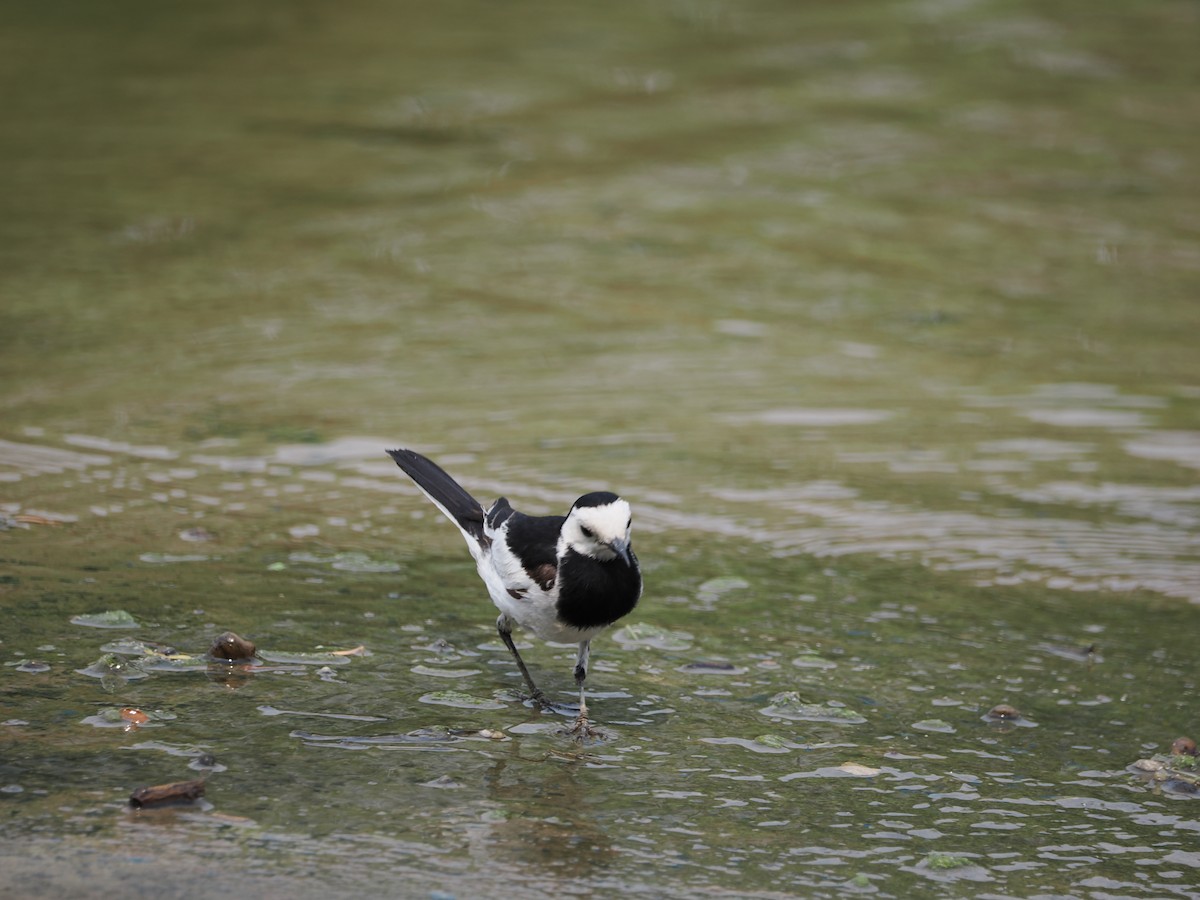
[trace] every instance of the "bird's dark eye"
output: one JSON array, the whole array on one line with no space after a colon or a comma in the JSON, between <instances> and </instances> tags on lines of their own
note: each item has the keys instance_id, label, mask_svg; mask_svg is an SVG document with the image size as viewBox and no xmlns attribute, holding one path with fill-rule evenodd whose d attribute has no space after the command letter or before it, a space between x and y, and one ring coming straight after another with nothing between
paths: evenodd
<instances>
[{"instance_id":1,"label":"bird's dark eye","mask_svg":"<svg viewBox=\"0 0 1200 900\"><path fill-rule=\"evenodd\" d=\"M586 526L580 526L582 534L586 537L590 539L594 539L595 535L591 529Z\"/></svg>"}]
</instances>

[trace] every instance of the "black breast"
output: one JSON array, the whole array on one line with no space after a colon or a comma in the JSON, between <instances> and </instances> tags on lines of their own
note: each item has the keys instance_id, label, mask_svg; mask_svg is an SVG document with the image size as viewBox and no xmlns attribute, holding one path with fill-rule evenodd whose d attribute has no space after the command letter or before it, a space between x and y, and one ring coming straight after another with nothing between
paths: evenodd
<instances>
[{"instance_id":1,"label":"black breast","mask_svg":"<svg viewBox=\"0 0 1200 900\"><path fill-rule=\"evenodd\" d=\"M600 561L568 550L559 565L559 593L557 603L558 618L568 625L578 628L590 628L610 625L634 609L642 592L642 580L635 556L631 567L622 560Z\"/></svg>"}]
</instances>

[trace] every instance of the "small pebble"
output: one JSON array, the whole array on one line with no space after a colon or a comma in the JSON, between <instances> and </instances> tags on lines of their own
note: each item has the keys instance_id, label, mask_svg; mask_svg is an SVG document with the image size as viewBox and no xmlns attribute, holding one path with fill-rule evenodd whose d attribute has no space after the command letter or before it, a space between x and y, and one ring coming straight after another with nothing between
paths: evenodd
<instances>
[{"instance_id":1,"label":"small pebble","mask_svg":"<svg viewBox=\"0 0 1200 900\"><path fill-rule=\"evenodd\" d=\"M218 636L209 651L209 656L233 661L248 660L253 658L257 651L255 644L230 631L227 631Z\"/></svg>"},{"instance_id":2,"label":"small pebble","mask_svg":"<svg viewBox=\"0 0 1200 900\"><path fill-rule=\"evenodd\" d=\"M1194 757L1198 755L1197 745L1195 741L1188 737L1179 737L1172 742L1171 749L1171 755L1186 755Z\"/></svg>"}]
</instances>

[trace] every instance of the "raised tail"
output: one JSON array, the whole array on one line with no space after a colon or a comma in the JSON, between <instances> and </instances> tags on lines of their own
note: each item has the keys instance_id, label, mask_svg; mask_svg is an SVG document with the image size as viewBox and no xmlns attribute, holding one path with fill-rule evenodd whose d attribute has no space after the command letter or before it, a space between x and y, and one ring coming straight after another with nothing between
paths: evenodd
<instances>
[{"instance_id":1,"label":"raised tail","mask_svg":"<svg viewBox=\"0 0 1200 900\"><path fill-rule=\"evenodd\" d=\"M411 450L399 449L387 451L400 468L410 477L427 497L450 519L455 523L469 543L473 542L478 546L486 547L489 541L484 532L484 511L480 503L439 466L427 458Z\"/></svg>"}]
</instances>

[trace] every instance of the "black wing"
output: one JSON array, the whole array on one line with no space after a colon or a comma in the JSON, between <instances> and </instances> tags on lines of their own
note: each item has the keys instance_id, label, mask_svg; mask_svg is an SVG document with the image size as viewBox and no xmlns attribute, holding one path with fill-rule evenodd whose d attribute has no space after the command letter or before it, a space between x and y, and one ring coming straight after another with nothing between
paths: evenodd
<instances>
[{"instance_id":1,"label":"black wing","mask_svg":"<svg viewBox=\"0 0 1200 900\"><path fill-rule=\"evenodd\" d=\"M565 517L559 516L530 516L514 511L503 501L508 513L500 521L507 521L506 541L509 548L520 561L527 574L546 591L553 586L557 573L557 543ZM502 501L498 501L489 514L489 522L493 513Z\"/></svg>"}]
</instances>

